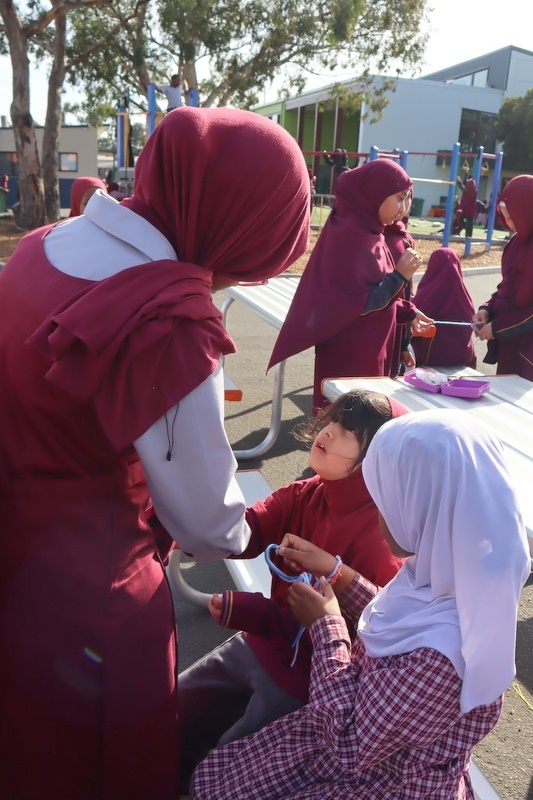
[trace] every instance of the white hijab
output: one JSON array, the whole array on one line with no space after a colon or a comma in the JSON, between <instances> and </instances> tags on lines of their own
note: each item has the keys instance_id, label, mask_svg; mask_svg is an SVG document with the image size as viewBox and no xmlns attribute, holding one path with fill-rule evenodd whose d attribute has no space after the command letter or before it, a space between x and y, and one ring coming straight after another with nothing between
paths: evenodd
<instances>
[{"instance_id":1,"label":"white hijab","mask_svg":"<svg viewBox=\"0 0 533 800\"><path fill-rule=\"evenodd\" d=\"M463 682L460 701L462 712L495 701L508 686L515 674L516 615L521 589L530 574L530 560L526 534L513 485L505 463L501 443L485 426L459 411L438 410L402 416L386 424L376 433L361 467L369 491L397 543L406 551L414 553L391 581L364 610L359 623L359 634L370 657L377 657L407 653L421 647L433 648L448 657Z\"/></svg>"}]
</instances>

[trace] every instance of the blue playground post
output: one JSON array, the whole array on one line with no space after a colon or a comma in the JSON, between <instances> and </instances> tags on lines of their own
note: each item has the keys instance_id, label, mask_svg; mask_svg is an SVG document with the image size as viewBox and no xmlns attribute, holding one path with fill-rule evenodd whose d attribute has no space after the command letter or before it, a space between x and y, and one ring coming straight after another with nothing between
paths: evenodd
<instances>
[{"instance_id":1,"label":"blue playground post","mask_svg":"<svg viewBox=\"0 0 533 800\"><path fill-rule=\"evenodd\" d=\"M478 188L480 184L481 170L483 159L484 148L482 146L478 146L477 151L477 156L474 163L473 178L475 181ZM466 256L470 255L471 251L471 243L472 245L471 237L467 237L465 240L465 244L464 255Z\"/></svg>"},{"instance_id":2,"label":"blue playground post","mask_svg":"<svg viewBox=\"0 0 533 800\"><path fill-rule=\"evenodd\" d=\"M379 148L375 146L371 146L369 152L369 156L368 160L371 161L376 160L379 156Z\"/></svg>"},{"instance_id":3,"label":"blue playground post","mask_svg":"<svg viewBox=\"0 0 533 800\"><path fill-rule=\"evenodd\" d=\"M454 200L460 152L460 143L454 143L452 150L452 154L450 170L450 174L445 218L445 222L443 232L442 246L447 247L449 243L452 226L452 222L454 211Z\"/></svg>"},{"instance_id":4,"label":"blue playground post","mask_svg":"<svg viewBox=\"0 0 533 800\"><path fill-rule=\"evenodd\" d=\"M199 99L198 90L197 88L191 88L189 91L189 103L187 103L191 106L197 107Z\"/></svg>"},{"instance_id":5,"label":"blue playground post","mask_svg":"<svg viewBox=\"0 0 533 800\"><path fill-rule=\"evenodd\" d=\"M127 111L123 106L118 106L116 113L116 128L117 150L117 167L121 168L125 167L126 157L126 128L125 119Z\"/></svg>"},{"instance_id":6,"label":"blue playground post","mask_svg":"<svg viewBox=\"0 0 533 800\"><path fill-rule=\"evenodd\" d=\"M156 126L156 89L154 83L149 83L147 91L147 99L148 109L146 126L147 128L146 133L148 138L154 130Z\"/></svg>"},{"instance_id":7,"label":"blue playground post","mask_svg":"<svg viewBox=\"0 0 533 800\"><path fill-rule=\"evenodd\" d=\"M496 211L496 202L499 191L498 190L500 184L503 156L503 151L499 151L496 155L492 187L492 192L488 218L487 223L487 236L486 241L489 250L491 245Z\"/></svg>"}]
</instances>

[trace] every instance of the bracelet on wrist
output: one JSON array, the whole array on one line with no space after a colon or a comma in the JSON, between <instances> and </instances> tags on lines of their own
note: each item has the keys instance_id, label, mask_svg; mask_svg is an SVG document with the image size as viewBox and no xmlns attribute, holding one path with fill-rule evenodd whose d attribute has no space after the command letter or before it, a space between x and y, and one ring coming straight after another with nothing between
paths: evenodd
<instances>
[{"instance_id":1,"label":"bracelet on wrist","mask_svg":"<svg viewBox=\"0 0 533 800\"><path fill-rule=\"evenodd\" d=\"M326 578L327 582L332 585L336 582L341 575L341 571L343 563L341 557L338 555L335 556L336 561L336 565L330 573Z\"/></svg>"}]
</instances>

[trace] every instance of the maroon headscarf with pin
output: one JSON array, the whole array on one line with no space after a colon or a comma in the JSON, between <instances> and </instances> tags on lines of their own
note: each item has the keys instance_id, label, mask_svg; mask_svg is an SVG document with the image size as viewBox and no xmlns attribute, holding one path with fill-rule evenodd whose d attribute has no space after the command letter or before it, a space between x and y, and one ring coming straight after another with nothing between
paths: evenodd
<instances>
[{"instance_id":1,"label":"maroon headscarf with pin","mask_svg":"<svg viewBox=\"0 0 533 800\"><path fill-rule=\"evenodd\" d=\"M215 370L221 356L235 351L235 345L222 324L221 313L212 301L213 277L228 283L261 281L281 272L306 251L309 235L309 181L304 158L295 140L280 126L253 112L230 109L185 107L167 115L150 136L135 166L134 196L121 203L150 222L170 240L179 258L151 262L130 268L99 282L86 282L78 296L63 304L43 323L29 341L52 362L47 378L79 398L95 397L101 420L117 450L131 442L176 403L199 385Z\"/></svg>"},{"instance_id":2,"label":"maroon headscarf with pin","mask_svg":"<svg viewBox=\"0 0 533 800\"><path fill-rule=\"evenodd\" d=\"M122 202L157 227L172 244L181 262L189 262L230 278L233 282L265 280L282 272L306 250L309 237L309 180L303 155L294 139L279 125L255 113L233 109L184 107L167 116L151 135L136 162L134 196Z\"/></svg>"}]
</instances>

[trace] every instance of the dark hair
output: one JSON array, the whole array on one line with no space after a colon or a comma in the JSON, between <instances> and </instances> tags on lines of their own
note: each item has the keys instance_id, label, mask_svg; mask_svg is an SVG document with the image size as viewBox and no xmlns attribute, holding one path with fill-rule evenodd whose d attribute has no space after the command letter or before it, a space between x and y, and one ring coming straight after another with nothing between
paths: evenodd
<instances>
[{"instance_id":1,"label":"dark hair","mask_svg":"<svg viewBox=\"0 0 533 800\"><path fill-rule=\"evenodd\" d=\"M307 444L312 444L318 433L331 422L338 422L346 429L353 432L356 436L360 446L360 453L352 468L353 470L361 463L376 432L383 424L393 418L391 406L387 397L383 394L374 391L359 389L354 389L338 398L335 402L319 411L317 417L301 424L295 428L293 434L298 440Z\"/></svg>"},{"instance_id":2,"label":"dark hair","mask_svg":"<svg viewBox=\"0 0 533 800\"><path fill-rule=\"evenodd\" d=\"M171 80L172 80L176 78L180 78L180 75L178 74L174 74L171 76Z\"/></svg>"}]
</instances>

